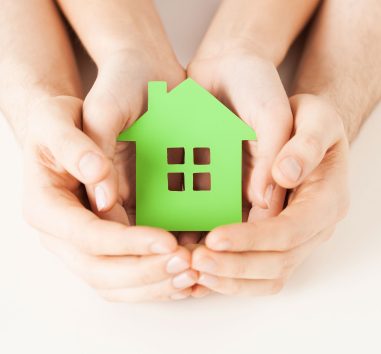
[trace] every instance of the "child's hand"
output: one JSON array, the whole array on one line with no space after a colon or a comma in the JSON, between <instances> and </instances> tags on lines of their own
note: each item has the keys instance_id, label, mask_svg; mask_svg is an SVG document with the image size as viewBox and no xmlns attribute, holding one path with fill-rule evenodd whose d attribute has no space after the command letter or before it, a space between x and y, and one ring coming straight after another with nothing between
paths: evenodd
<instances>
[{"instance_id":1,"label":"child's hand","mask_svg":"<svg viewBox=\"0 0 381 354\"><path fill-rule=\"evenodd\" d=\"M235 111L244 121L257 132L257 141L244 143L244 169L243 173L245 205L247 212L251 209L250 220L275 215L281 210L284 196L284 191L275 184L271 174L271 169L276 156L289 138L292 127L292 115L288 99L278 74L276 68L270 61L260 57L256 53L235 51L235 53L225 53L215 57L205 57L200 52L191 63L188 69L188 75L193 78Z\"/></svg>"},{"instance_id":2,"label":"child's hand","mask_svg":"<svg viewBox=\"0 0 381 354\"><path fill-rule=\"evenodd\" d=\"M239 294L262 295L278 292L292 273L319 245L330 237L334 230L336 223L345 216L349 202L347 186L347 157L348 143L341 120L334 109L321 99L311 95L297 95L292 98L291 102L295 118L295 135L282 149L276 158L273 170L273 175L276 182L283 187L294 187L301 183L290 195L287 208L278 216L252 223L246 223L219 227L209 233L205 241L207 247L201 246L194 251L192 259L192 268L200 271L199 284L223 294ZM292 159L300 172L298 178L294 178L292 174L284 174L282 170L284 158ZM206 291L197 286L195 292Z\"/></svg>"},{"instance_id":3,"label":"child's hand","mask_svg":"<svg viewBox=\"0 0 381 354\"><path fill-rule=\"evenodd\" d=\"M51 251L56 254L75 272L107 299L118 301L137 301L187 298L191 291L190 287L194 284L197 278L197 273L190 269L190 252L184 248L178 247L176 239L169 233L162 230L146 227L130 227L115 222L102 220L85 207L87 198L81 182L88 185L103 183L112 169L111 164L99 147L79 129L81 123L82 101L74 97L62 96L43 100L35 105L28 117L28 130L24 143L25 165L25 193L24 210L27 220L41 232L41 242Z\"/></svg>"},{"instance_id":4,"label":"child's hand","mask_svg":"<svg viewBox=\"0 0 381 354\"><path fill-rule=\"evenodd\" d=\"M177 62L172 59L161 60L154 56L149 55L150 50L142 47L139 51L126 51L112 55L99 66L98 76L95 83L84 101L83 118L83 128L85 133L96 142L112 163L112 171L106 179L95 188L91 185L87 186L87 191L93 208L101 217L127 224L134 223L135 209L134 200L135 180L134 153L133 144L125 143L117 143L118 134L131 125L146 110L147 92L147 82L154 80L167 81L169 90L185 79L185 72Z\"/></svg>"}]
</instances>

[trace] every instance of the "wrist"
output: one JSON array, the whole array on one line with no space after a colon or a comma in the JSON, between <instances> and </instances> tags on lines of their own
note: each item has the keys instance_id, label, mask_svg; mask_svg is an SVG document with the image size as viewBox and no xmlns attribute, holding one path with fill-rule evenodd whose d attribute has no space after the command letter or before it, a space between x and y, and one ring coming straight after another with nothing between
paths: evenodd
<instances>
[{"instance_id":1,"label":"wrist","mask_svg":"<svg viewBox=\"0 0 381 354\"><path fill-rule=\"evenodd\" d=\"M151 56L154 58L171 58L175 57L161 21L151 0L129 0L119 3L118 7L111 6L106 2L90 2L86 5L81 4L73 9L69 9L67 14L85 46L88 50L92 58L98 66L107 61L110 56L121 56L127 53L135 52L143 56ZM88 10L88 13L79 17L78 13ZM97 14L97 20L88 14Z\"/></svg>"},{"instance_id":2,"label":"wrist","mask_svg":"<svg viewBox=\"0 0 381 354\"><path fill-rule=\"evenodd\" d=\"M296 19L285 22L282 12L283 7L287 5L282 2L252 1L231 0L224 0L215 18L210 26L197 54L198 57L214 57L226 55L226 53L236 52L245 54L249 53L265 59L277 66L282 62L290 46L294 39L297 26L292 22L300 22Z\"/></svg>"},{"instance_id":3,"label":"wrist","mask_svg":"<svg viewBox=\"0 0 381 354\"><path fill-rule=\"evenodd\" d=\"M279 46L274 45L270 46L267 44L272 41L264 38L256 38L256 36L249 36L242 33L240 34L233 34L229 37L208 39L203 42L192 61L201 60L207 60L235 56L252 56L257 57L272 63L276 67L281 63L287 51L287 48L282 48L279 44Z\"/></svg>"},{"instance_id":4,"label":"wrist","mask_svg":"<svg viewBox=\"0 0 381 354\"><path fill-rule=\"evenodd\" d=\"M164 65L180 66L175 54L169 45L165 41L153 43L143 38L140 40L133 40L129 41L125 40L115 45L107 45L100 54L94 56L95 62L99 70L109 66L113 63L128 64L134 66L140 63L161 63Z\"/></svg>"}]
</instances>

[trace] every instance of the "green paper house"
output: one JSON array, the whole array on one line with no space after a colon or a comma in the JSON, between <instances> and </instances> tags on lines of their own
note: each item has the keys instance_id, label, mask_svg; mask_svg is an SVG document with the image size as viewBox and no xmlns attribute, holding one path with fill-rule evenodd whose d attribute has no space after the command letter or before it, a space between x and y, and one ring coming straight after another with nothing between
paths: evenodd
<instances>
[{"instance_id":1,"label":"green paper house","mask_svg":"<svg viewBox=\"0 0 381 354\"><path fill-rule=\"evenodd\" d=\"M120 134L118 141L136 141L136 224L158 227L171 231L208 231L219 225L242 222L242 141L257 139L254 131L210 93L191 79L187 79L168 93L166 82L148 82L148 110L129 128Z\"/></svg>"}]
</instances>

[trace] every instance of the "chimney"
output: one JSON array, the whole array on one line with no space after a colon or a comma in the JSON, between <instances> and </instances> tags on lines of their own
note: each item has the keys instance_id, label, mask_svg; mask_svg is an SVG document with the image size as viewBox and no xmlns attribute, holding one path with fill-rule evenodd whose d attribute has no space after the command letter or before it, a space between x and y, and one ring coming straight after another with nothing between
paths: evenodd
<instances>
[{"instance_id":1,"label":"chimney","mask_svg":"<svg viewBox=\"0 0 381 354\"><path fill-rule=\"evenodd\" d=\"M153 109L154 109L155 105L165 98L164 97L167 93L167 83L163 81L150 81L148 84L148 110Z\"/></svg>"}]
</instances>

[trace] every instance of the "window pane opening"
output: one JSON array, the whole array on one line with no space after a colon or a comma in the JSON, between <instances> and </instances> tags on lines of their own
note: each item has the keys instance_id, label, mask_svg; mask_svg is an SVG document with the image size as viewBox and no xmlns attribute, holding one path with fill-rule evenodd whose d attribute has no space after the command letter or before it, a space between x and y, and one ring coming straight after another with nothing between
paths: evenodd
<instances>
[{"instance_id":1,"label":"window pane opening","mask_svg":"<svg viewBox=\"0 0 381 354\"><path fill-rule=\"evenodd\" d=\"M193 148L194 164L199 165L205 165L210 164L210 148L203 147Z\"/></svg>"},{"instance_id":2,"label":"window pane opening","mask_svg":"<svg viewBox=\"0 0 381 354\"><path fill-rule=\"evenodd\" d=\"M193 176L193 190L196 191L210 191L211 189L211 177L210 173L194 173Z\"/></svg>"}]
</instances>

